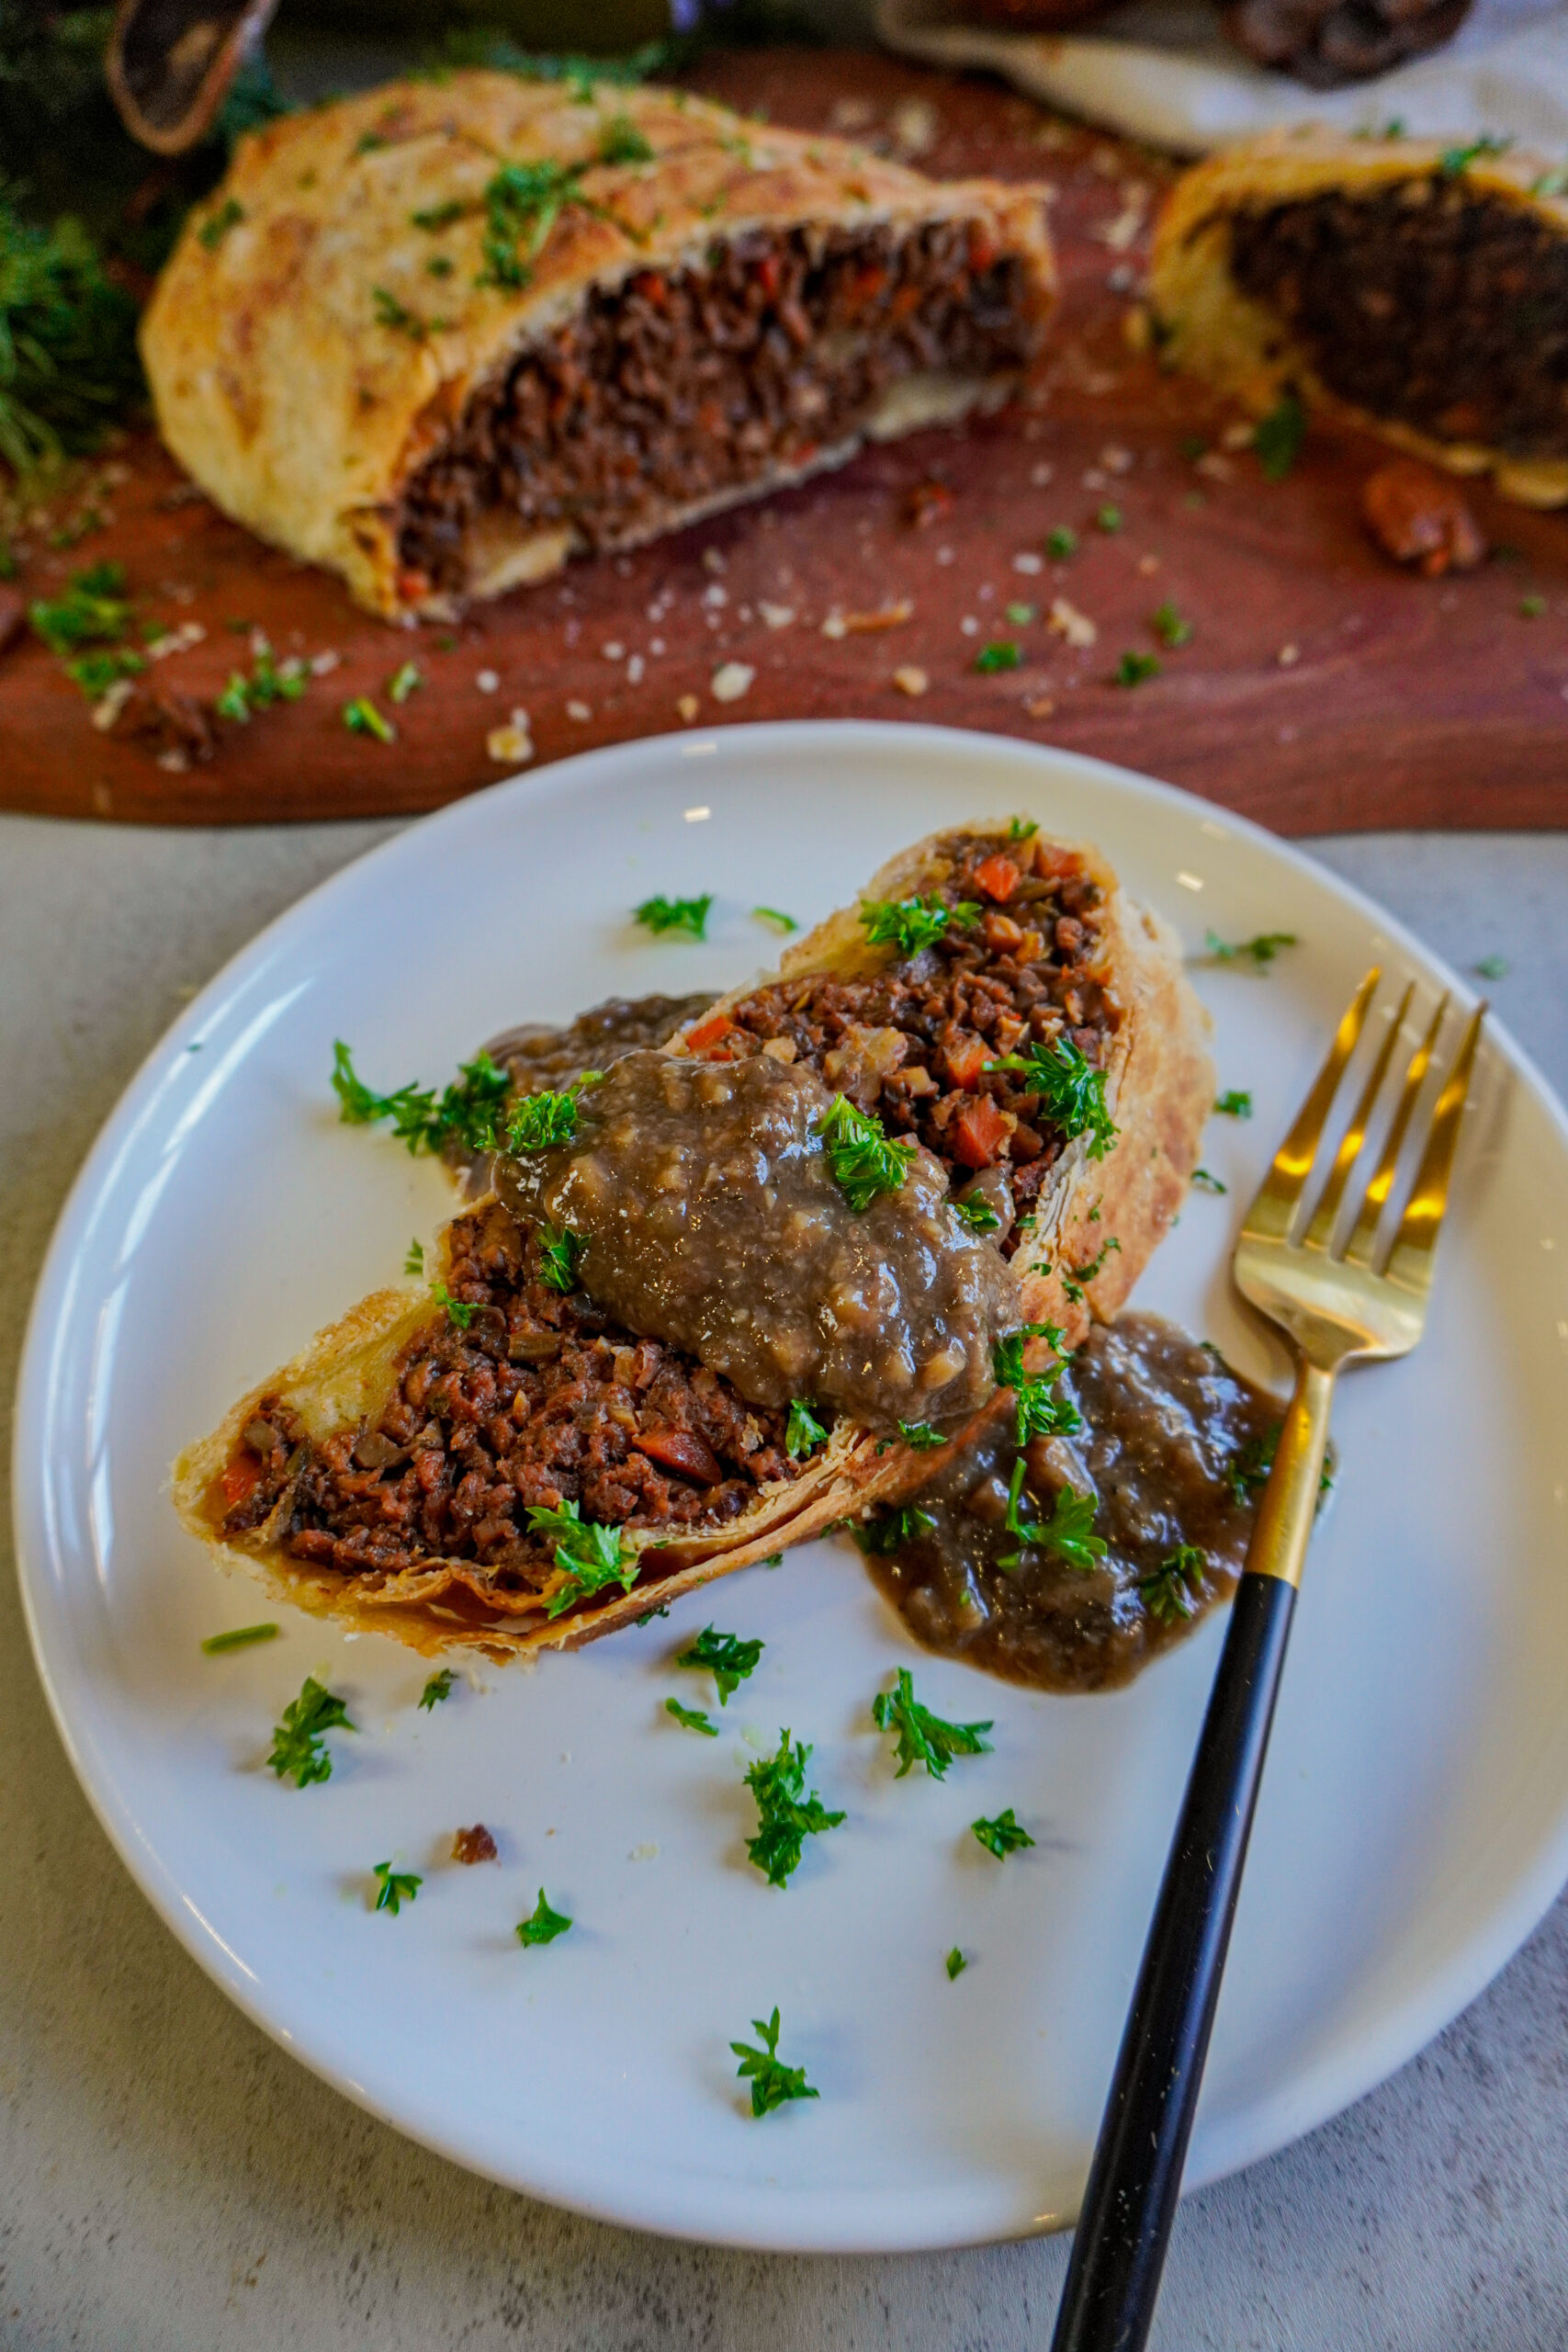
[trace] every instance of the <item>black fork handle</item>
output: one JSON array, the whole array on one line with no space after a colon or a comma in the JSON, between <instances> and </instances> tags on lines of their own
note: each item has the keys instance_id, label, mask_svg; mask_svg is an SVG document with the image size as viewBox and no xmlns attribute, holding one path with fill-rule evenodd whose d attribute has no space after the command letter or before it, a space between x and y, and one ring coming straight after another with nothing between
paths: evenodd
<instances>
[{"instance_id":1,"label":"black fork handle","mask_svg":"<svg viewBox=\"0 0 1568 2352\"><path fill-rule=\"evenodd\" d=\"M1279 1577L1245 1572L1235 1592L1231 1619L1147 1940L1082 2206L1052 2344L1052 2352L1143 2352L1152 2322L1216 2007L1295 1601L1295 1587Z\"/></svg>"}]
</instances>

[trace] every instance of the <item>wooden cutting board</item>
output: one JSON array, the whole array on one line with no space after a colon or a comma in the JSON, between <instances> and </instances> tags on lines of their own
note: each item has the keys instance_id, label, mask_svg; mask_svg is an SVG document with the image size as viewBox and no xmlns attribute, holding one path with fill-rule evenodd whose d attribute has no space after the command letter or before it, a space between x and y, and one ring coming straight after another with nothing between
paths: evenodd
<instances>
[{"instance_id":1,"label":"wooden cutting board","mask_svg":"<svg viewBox=\"0 0 1568 2352\"><path fill-rule=\"evenodd\" d=\"M336 581L265 548L196 496L150 435L133 440L96 495L103 524L67 548L37 533L18 585L28 598L55 593L73 569L103 556L121 560L145 614L206 635L158 666L159 681L209 699L251 659L250 631L263 630L278 655L339 656L299 702L225 724L213 762L172 774L143 748L107 738L47 649L28 638L0 657L0 806L44 813L197 824L380 815L428 809L497 779L516 763L487 752L487 735L525 708L536 761L673 729L785 717L920 719L1055 742L1163 775L1288 832L1399 826L1545 827L1568 823L1568 519L1509 507L1479 490L1472 503L1496 552L1479 573L1432 582L1398 571L1369 543L1358 518L1358 490L1382 454L1375 444L1315 426L1289 480L1269 483L1250 450L1224 446L1232 414L1131 347L1128 333L1153 213L1172 166L1127 145L1067 125L992 83L932 74L878 55L784 50L711 59L698 78L704 89L777 121L883 143L940 176L978 172L1049 181L1065 295L1041 405L871 451L841 471L623 559L585 561L448 629L396 630L356 612ZM344 702L372 695L398 727L391 745L346 730ZM1094 624L1095 643L1074 647L1043 622L1057 597ZM1131 688L1111 682L1122 652L1156 654L1160 674ZM1161 647L1150 617L1168 601L1193 633L1179 650ZM976 654L1002 639L1019 645L1020 668L982 674ZM425 682L394 710L385 687L409 659ZM1047 533L1062 525L1078 533L1079 550L1064 564L1045 558ZM739 699L715 699L714 678L728 663L753 674ZM897 672L925 673L918 698L895 684ZM50 519L58 537L81 519L63 509Z\"/></svg>"}]
</instances>

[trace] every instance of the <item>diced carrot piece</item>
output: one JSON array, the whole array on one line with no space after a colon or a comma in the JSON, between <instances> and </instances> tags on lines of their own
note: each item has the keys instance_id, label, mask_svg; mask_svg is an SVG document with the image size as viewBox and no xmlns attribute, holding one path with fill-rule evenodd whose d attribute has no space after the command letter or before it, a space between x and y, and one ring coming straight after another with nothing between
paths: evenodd
<instances>
[{"instance_id":1,"label":"diced carrot piece","mask_svg":"<svg viewBox=\"0 0 1568 2352\"><path fill-rule=\"evenodd\" d=\"M991 1053L985 1040L974 1035L963 1035L945 1044L942 1049L942 1063L950 1083L973 1092Z\"/></svg>"},{"instance_id":2,"label":"diced carrot piece","mask_svg":"<svg viewBox=\"0 0 1568 2352\"><path fill-rule=\"evenodd\" d=\"M777 255L764 253L754 265L754 273L767 297L771 300L777 295L780 280L780 267Z\"/></svg>"},{"instance_id":3,"label":"diced carrot piece","mask_svg":"<svg viewBox=\"0 0 1568 2352\"><path fill-rule=\"evenodd\" d=\"M998 853L986 859L975 871L974 879L976 886L984 894L998 903L1004 902L1012 896L1021 878L1021 870L1014 862L1004 854Z\"/></svg>"},{"instance_id":4,"label":"diced carrot piece","mask_svg":"<svg viewBox=\"0 0 1568 2352\"><path fill-rule=\"evenodd\" d=\"M964 1165L977 1170L994 1164L1013 1124L989 1095L977 1095L963 1104L948 1128L947 1141L953 1157Z\"/></svg>"},{"instance_id":5,"label":"diced carrot piece","mask_svg":"<svg viewBox=\"0 0 1568 2352\"><path fill-rule=\"evenodd\" d=\"M225 1500L231 1510L247 1498L260 1482L263 1475L262 1464L256 1456L247 1452L238 1456L226 1467L221 1476L221 1487Z\"/></svg>"},{"instance_id":6,"label":"diced carrot piece","mask_svg":"<svg viewBox=\"0 0 1568 2352\"><path fill-rule=\"evenodd\" d=\"M715 1044L732 1031L736 1024L723 1012L708 1015L693 1029L686 1033L685 1042L689 1051L699 1052Z\"/></svg>"},{"instance_id":7,"label":"diced carrot piece","mask_svg":"<svg viewBox=\"0 0 1568 2352\"><path fill-rule=\"evenodd\" d=\"M1057 878L1073 871L1078 864L1077 854L1071 849L1036 841L1032 862L1036 876L1044 879Z\"/></svg>"},{"instance_id":8,"label":"diced carrot piece","mask_svg":"<svg viewBox=\"0 0 1568 2352\"><path fill-rule=\"evenodd\" d=\"M637 1452L697 1483L709 1487L722 1483L722 1467L704 1439L693 1432L671 1429L649 1430L631 1440Z\"/></svg>"}]
</instances>

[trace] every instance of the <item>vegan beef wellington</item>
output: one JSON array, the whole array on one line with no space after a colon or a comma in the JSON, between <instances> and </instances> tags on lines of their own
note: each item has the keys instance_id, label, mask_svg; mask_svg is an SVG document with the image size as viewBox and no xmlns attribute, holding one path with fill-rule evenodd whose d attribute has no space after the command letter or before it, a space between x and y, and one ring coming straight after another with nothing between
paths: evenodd
<instances>
[{"instance_id":1,"label":"vegan beef wellington","mask_svg":"<svg viewBox=\"0 0 1568 2352\"><path fill-rule=\"evenodd\" d=\"M998 1342L1025 1327L1032 1369L1116 1311L1181 1202L1214 1091L1203 1019L1167 932L1129 904L1103 859L1015 822L936 835L884 867L859 905L831 917L791 951L775 977L730 995L656 1049L639 1041L589 1085L532 1091L515 1104L490 1193L447 1226L432 1263L437 1289L378 1293L256 1389L175 1466L176 1508L224 1563L252 1567L279 1598L432 1651L471 1645L494 1655L577 1644L662 1605L675 1594L905 1495L939 1469L997 1398ZM536 1030L529 1062L565 1076L589 1036L637 1028L620 1006L575 1024L558 1051Z\"/></svg>"},{"instance_id":2,"label":"vegan beef wellington","mask_svg":"<svg viewBox=\"0 0 1568 2352\"><path fill-rule=\"evenodd\" d=\"M1151 300L1167 356L1266 414L1289 390L1411 452L1463 474L1493 473L1504 496L1542 508L1568 503L1568 209L1562 175L1518 153L1405 141L1279 135L1231 149L1185 174L1171 191L1156 230L1150 275Z\"/></svg>"},{"instance_id":3,"label":"vegan beef wellington","mask_svg":"<svg viewBox=\"0 0 1568 2352\"><path fill-rule=\"evenodd\" d=\"M941 184L835 139L761 127L682 91L536 82L500 73L458 72L443 80L412 81L270 122L241 141L228 175L189 225L146 311L141 346L163 438L215 503L265 538L343 574L357 602L385 616L439 615L555 571L571 553L626 548L849 458L859 446L1004 398L1038 356L1055 290L1043 188L980 181Z\"/></svg>"}]
</instances>

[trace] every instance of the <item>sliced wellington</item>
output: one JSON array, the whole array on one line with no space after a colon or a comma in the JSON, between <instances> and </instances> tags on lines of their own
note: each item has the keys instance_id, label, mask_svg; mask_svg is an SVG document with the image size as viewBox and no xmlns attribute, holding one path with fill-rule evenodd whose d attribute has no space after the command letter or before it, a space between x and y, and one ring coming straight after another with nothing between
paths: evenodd
<instances>
[{"instance_id":1,"label":"sliced wellington","mask_svg":"<svg viewBox=\"0 0 1568 2352\"><path fill-rule=\"evenodd\" d=\"M268 123L241 141L227 176L193 217L148 306L141 343L160 427L168 447L223 511L293 553L340 571L361 605L387 616L438 615L554 571L573 553L624 548L844 459L861 446L1004 397L1037 359L1055 290L1043 188L980 180L940 183L835 139L760 126L685 93L461 72L389 86Z\"/></svg>"},{"instance_id":2,"label":"sliced wellington","mask_svg":"<svg viewBox=\"0 0 1568 2352\"><path fill-rule=\"evenodd\" d=\"M1542 508L1568 503L1568 181L1538 159L1486 141L1459 147L1407 140L1286 135L1235 146L1183 175L1168 199L1156 230L1150 276L1151 300L1165 356L1227 390L1261 417L1288 391L1460 474L1492 473L1505 496Z\"/></svg>"}]
</instances>

